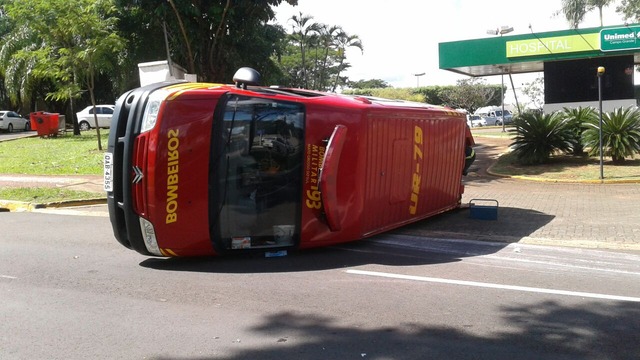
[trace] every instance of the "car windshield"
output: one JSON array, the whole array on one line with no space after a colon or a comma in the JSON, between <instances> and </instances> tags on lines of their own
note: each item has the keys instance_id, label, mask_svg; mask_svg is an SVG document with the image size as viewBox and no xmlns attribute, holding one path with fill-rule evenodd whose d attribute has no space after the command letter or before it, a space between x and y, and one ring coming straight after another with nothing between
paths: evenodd
<instances>
[{"instance_id":1,"label":"car windshield","mask_svg":"<svg viewBox=\"0 0 640 360\"><path fill-rule=\"evenodd\" d=\"M212 148L210 175L211 190L210 213L211 235L217 245L225 249L238 248L237 242L244 247L264 247L276 245L276 229L286 227L294 230L293 234L299 234L300 202L304 141L304 111L302 105L252 97L232 96L228 100L223 111L214 122L215 143Z\"/></svg>"}]
</instances>

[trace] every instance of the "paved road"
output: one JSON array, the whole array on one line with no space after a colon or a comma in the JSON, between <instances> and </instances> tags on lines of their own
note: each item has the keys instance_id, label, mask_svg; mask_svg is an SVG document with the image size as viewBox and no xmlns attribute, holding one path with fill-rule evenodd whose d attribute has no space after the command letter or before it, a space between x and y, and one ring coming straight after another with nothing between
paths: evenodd
<instances>
[{"instance_id":1,"label":"paved road","mask_svg":"<svg viewBox=\"0 0 640 360\"><path fill-rule=\"evenodd\" d=\"M339 247L303 252L283 258L151 259L126 249L114 241L107 218L36 213L2 213L3 229L0 238L0 359L544 359L640 359L640 255L486 242L435 241L404 235L385 235Z\"/></svg>"}]
</instances>

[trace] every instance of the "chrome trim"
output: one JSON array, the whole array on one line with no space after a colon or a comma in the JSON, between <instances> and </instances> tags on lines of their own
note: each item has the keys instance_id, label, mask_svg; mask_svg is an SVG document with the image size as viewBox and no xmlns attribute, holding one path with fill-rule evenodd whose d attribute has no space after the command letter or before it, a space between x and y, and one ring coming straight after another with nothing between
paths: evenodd
<instances>
[{"instance_id":1,"label":"chrome trim","mask_svg":"<svg viewBox=\"0 0 640 360\"><path fill-rule=\"evenodd\" d=\"M136 184L141 182L144 176L143 172L142 171L139 167L135 166L133 166L133 170L135 174L133 180L132 179L132 184Z\"/></svg>"}]
</instances>

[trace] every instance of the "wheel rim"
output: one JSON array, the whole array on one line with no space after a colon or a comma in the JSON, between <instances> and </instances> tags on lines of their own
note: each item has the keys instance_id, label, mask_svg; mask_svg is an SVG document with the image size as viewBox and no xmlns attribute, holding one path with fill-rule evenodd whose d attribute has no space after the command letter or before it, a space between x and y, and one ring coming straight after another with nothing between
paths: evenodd
<instances>
[{"instance_id":1,"label":"wheel rim","mask_svg":"<svg viewBox=\"0 0 640 360\"><path fill-rule=\"evenodd\" d=\"M81 122L80 125L80 130L86 131L84 130L89 130L89 126L88 123L84 122Z\"/></svg>"}]
</instances>

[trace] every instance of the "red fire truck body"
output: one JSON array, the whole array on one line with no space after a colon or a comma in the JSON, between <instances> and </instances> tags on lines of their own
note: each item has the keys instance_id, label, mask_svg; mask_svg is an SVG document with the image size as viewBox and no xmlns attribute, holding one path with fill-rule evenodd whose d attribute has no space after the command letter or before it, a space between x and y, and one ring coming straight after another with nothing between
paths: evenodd
<instances>
[{"instance_id":1,"label":"red fire truck body","mask_svg":"<svg viewBox=\"0 0 640 360\"><path fill-rule=\"evenodd\" d=\"M464 114L445 108L425 104L323 93L305 90L249 86L252 82L235 79L237 85L191 83L157 84L129 91L118 100L112 122L108 151L105 156L105 187L114 234L120 243L145 255L162 256L202 256L252 251L277 251L324 246L361 239L456 208L464 190L462 183L466 147L474 145Z\"/></svg>"}]
</instances>

